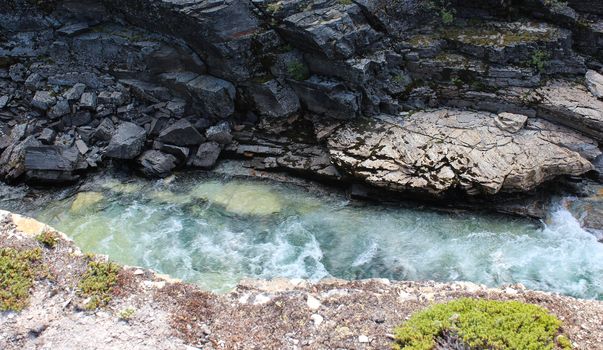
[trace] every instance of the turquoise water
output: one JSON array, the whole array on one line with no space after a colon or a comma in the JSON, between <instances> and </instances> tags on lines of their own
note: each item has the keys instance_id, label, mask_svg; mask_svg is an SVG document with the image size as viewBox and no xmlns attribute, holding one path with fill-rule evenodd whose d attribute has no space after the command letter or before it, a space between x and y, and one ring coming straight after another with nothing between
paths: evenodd
<instances>
[{"instance_id":1,"label":"turquoise water","mask_svg":"<svg viewBox=\"0 0 603 350\"><path fill-rule=\"evenodd\" d=\"M244 277L269 278L278 277L318 279L329 277L353 279L381 277L397 280L433 280L444 281L465 280L493 286L521 282L528 288L555 292L585 298L603 298L603 244L597 242L594 236L583 230L569 212L558 208L542 228L530 221L506 217L477 214L452 214L391 206L354 203L334 194L315 193L297 186L265 181L182 176L171 182L140 180L124 183L112 177L98 178L84 186L78 193L61 200L46 200L44 205L22 204L17 210L31 215L70 235L83 250L106 254L120 263L146 267L195 283L209 290L223 292L230 290ZM0 207L17 211L9 201L0 202Z\"/></svg>"}]
</instances>

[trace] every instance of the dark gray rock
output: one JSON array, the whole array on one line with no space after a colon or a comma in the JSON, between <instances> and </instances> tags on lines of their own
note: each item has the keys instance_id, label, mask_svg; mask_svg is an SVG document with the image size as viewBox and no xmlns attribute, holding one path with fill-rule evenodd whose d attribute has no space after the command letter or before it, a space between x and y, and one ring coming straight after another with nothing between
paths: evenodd
<instances>
[{"instance_id":1,"label":"dark gray rock","mask_svg":"<svg viewBox=\"0 0 603 350\"><path fill-rule=\"evenodd\" d=\"M130 88L132 94L136 96L141 99L148 101L152 103L158 103L162 101L167 101L171 99L171 95L168 89L164 87L147 82L142 81L133 79L121 79L120 83Z\"/></svg>"},{"instance_id":2,"label":"dark gray rock","mask_svg":"<svg viewBox=\"0 0 603 350\"><path fill-rule=\"evenodd\" d=\"M51 107L47 114L49 118L54 119L60 118L61 117L67 114L71 111L69 103L67 100L60 100L52 107Z\"/></svg>"},{"instance_id":3,"label":"dark gray rock","mask_svg":"<svg viewBox=\"0 0 603 350\"><path fill-rule=\"evenodd\" d=\"M295 92L290 86L281 84L276 80L271 80L261 84L254 84L249 89L256 108L259 114L262 115L272 117L286 117L296 112L300 109L300 102Z\"/></svg>"},{"instance_id":4,"label":"dark gray rock","mask_svg":"<svg viewBox=\"0 0 603 350\"><path fill-rule=\"evenodd\" d=\"M163 152L169 154L174 155L179 161L184 162L187 160L190 153L190 149L186 147L182 147L173 145L165 144L161 144L160 146L159 144L159 149Z\"/></svg>"},{"instance_id":5,"label":"dark gray rock","mask_svg":"<svg viewBox=\"0 0 603 350\"><path fill-rule=\"evenodd\" d=\"M146 138L146 132L144 128L130 122L125 122L119 125L115 133L112 137L106 149L105 154L108 158L125 159L134 159L140 154L144 145Z\"/></svg>"},{"instance_id":6,"label":"dark gray rock","mask_svg":"<svg viewBox=\"0 0 603 350\"><path fill-rule=\"evenodd\" d=\"M199 101L202 112L209 116L221 118L227 117L233 114L235 109L234 102L236 91L234 85L227 81L208 75L202 75L186 83L187 87L195 99Z\"/></svg>"},{"instance_id":7,"label":"dark gray rock","mask_svg":"<svg viewBox=\"0 0 603 350\"><path fill-rule=\"evenodd\" d=\"M31 102L32 106L43 111L45 111L55 104L56 100L56 96L55 98L49 91L37 91L34 96Z\"/></svg>"},{"instance_id":8,"label":"dark gray rock","mask_svg":"<svg viewBox=\"0 0 603 350\"><path fill-rule=\"evenodd\" d=\"M368 46L381 38L381 34L373 29L361 12L361 8L352 4L345 6L339 6L299 12L284 19L281 32L288 42L304 51L315 52L333 59L345 59L354 55L360 48Z\"/></svg>"},{"instance_id":9,"label":"dark gray rock","mask_svg":"<svg viewBox=\"0 0 603 350\"><path fill-rule=\"evenodd\" d=\"M358 116L360 111L360 96L355 92L348 90L345 85L337 81L324 79L314 76L305 81L290 81L297 94L305 107L309 110L315 113L341 119L352 119Z\"/></svg>"},{"instance_id":10,"label":"dark gray rock","mask_svg":"<svg viewBox=\"0 0 603 350\"><path fill-rule=\"evenodd\" d=\"M220 144L216 142L210 141L212 142L207 142L200 145L197 152L191 160L191 166L207 169L212 168L215 164L221 152Z\"/></svg>"},{"instance_id":11,"label":"dark gray rock","mask_svg":"<svg viewBox=\"0 0 603 350\"><path fill-rule=\"evenodd\" d=\"M206 137L208 141L214 141L220 144L230 144L232 141L231 129L228 122L223 122L211 127L206 130Z\"/></svg>"},{"instance_id":12,"label":"dark gray rock","mask_svg":"<svg viewBox=\"0 0 603 350\"><path fill-rule=\"evenodd\" d=\"M96 128L93 133L92 135L93 139L103 141L109 141L114 133L115 132L115 128L114 124L110 118L104 118Z\"/></svg>"},{"instance_id":13,"label":"dark gray rock","mask_svg":"<svg viewBox=\"0 0 603 350\"><path fill-rule=\"evenodd\" d=\"M25 81L27 72L27 68L22 64L20 62L9 67L9 76L13 81L17 82L21 82Z\"/></svg>"},{"instance_id":14,"label":"dark gray rock","mask_svg":"<svg viewBox=\"0 0 603 350\"><path fill-rule=\"evenodd\" d=\"M92 120L92 117L89 111L79 111L74 115L69 117L69 123L67 124L74 126L81 126L89 124Z\"/></svg>"},{"instance_id":15,"label":"dark gray rock","mask_svg":"<svg viewBox=\"0 0 603 350\"><path fill-rule=\"evenodd\" d=\"M169 101L165 107L173 116L177 117L181 117L185 114L186 108L186 102L181 100L176 100L172 101Z\"/></svg>"},{"instance_id":16,"label":"dark gray rock","mask_svg":"<svg viewBox=\"0 0 603 350\"><path fill-rule=\"evenodd\" d=\"M40 74L36 73L31 73L25 81L25 87L31 90L34 91L41 87L43 78Z\"/></svg>"},{"instance_id":17,"label":"dark gray rock","mask_svg":"<svg viewBox=\"0 0 603 350\"><path fill-rule=\"evenodd\" d=\"M185 119L181 119L161 132L158 139L162 142L179 146L184 146L197 145L203 142L205 139L189 121Z\"/></svg>"},{"instance_id":18,"label":"dark gray rock","mask_svg":"<svg viewBox=\"0 0 603 350\"><path fill-rule=\"evenodd\" d=\"M77 169L78 162L80 159L78 150L72 147L69 148L60 146L39 146L37 147L27 147L25 150L25 158L24 163L27 179L32 180L46 182L59 182L76 180L78 177L72 173Z\"/></svg>"},{"instance_id":19,"label":"dark gray rock","mask_svg":"<svg viewBox=\"0 0 603 350\"><path fill-rule=\"evenodd\" d=\"M12 182L16 181L25 173L26 169L24 163L25 151L28 147L41 146L40 142L33 136L29 136L24 140L20 142L13 142L4 150L0 156L0 178L1 178L8 182Z\"/></svg>"},{"instance_id":20,"label":"dark gray rock","mask_svg":"<svg viewBox=\"0 0 603 350\"><path fill-rule=\"evenodd\" d=\"M74 85L63 94L63 97L67 99L69 101L75 101L80 99L86 88L86 84L78 83Z\"/></svg>"},{"instance_id":21,"label":"dark gray rock","mask_svg":"<svg viewBox=\"0 0 603 350\"><path fill-rule=\"evenodd\" d=\"M11 98L7 95L3 95L5 96L0 96L0 109L3 109L8 103L10 99Z\"/></svg>"},{"instance_id":22,"label":"dark gray rock","mask_svg":"<svg viewBox=\"0 0 603 350\"><path fill-rule=\"evenodd\" d=\"M146 176L163 178L169 176L174 168L176 167L176 157L170 154L166 154L156 150L147 150L138 158L137 163L141 166L141 170Z\"/></svg>"},{"instance_id":23,"label":"dark gray rock","mask_svg":"<svg viewBox=\"0 0 603 350\"><path fill-rule=\"evenodd\" d=\"M58 74L48 77L48 83L53 85L66 86L73 86L78 83L84 84L88 87L93 89L97 89L101 86L101 82L99 78L95 73L89 72L70 72Z\"/></svg>"},{"instance_id":24,"label":"dark gray rock","mask_svg":"<svg viewBox=\"0 0 603 350\"><path fill-rule=\"evenodd\" d=\"M89 110L95 110L97 106L97 97L96 93L92 92L86 92L81 95L79 104L81 108Z\"/></svg>"},{"instance_id":25,"label":"dark gray rock","mask_svg":"<svg viewBox=\"0 0 603 350\"><path fill-rule=\"evenodd\" d=\"M53 130L49 128L45 128L38 137L38 141L39 139L43 144L48 145L52 144L54 141L56 137L56 132Z\"/></svg>"}]
</instances>

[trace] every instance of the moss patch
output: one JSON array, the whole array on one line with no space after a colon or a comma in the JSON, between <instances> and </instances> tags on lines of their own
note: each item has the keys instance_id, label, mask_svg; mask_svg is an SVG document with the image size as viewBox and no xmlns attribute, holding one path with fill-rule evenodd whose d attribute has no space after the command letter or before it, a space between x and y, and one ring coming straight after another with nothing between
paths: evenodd
<instances>
[{"instance_id":1,"label":"moss patch","mask_svg":"<svg viewBox=\"0 0 603 350\"><path fill-rule=\"evenodd\" d=\"M93 310L103 306L110 302L112 297L112 289L116 286L118 278L118 273L121 269L120 266L114 263L90 261L88 264L88 268L78 286L80 290L80 295L90 298L84 307L88 310Z\"/></svg>"},{"instance_id":2,"label":"moss patch","mask_svg":"<svg viewBox=\"0 0 603 350\"><path fill-rule=\"evenodd\" d=\"M37 249L20 251L12 248L2 248L0 251L0 311L19 311L28 305L29 291L33 284L37 269L36 265L41 259L41 250Z\"/></svg>"},{"instance_id":3,"label":"moss patch","mask_svg":"<svg viewBox=\"0 0 603 350\"><path fill-rule=\"evenodd\" d=\"M526 349L541 350L558 348L571 349L571 343L563 336L559 335L561 322L558 318L550 314L544 309L538 306L514 301L499 301L465 298L442 304L438 304L415 314L404 324L395 330L395 349L418 350L432 350L439 344L462 343L466 348L475 349L488 349L497 350Z\"/></svg>"}]
</instances>

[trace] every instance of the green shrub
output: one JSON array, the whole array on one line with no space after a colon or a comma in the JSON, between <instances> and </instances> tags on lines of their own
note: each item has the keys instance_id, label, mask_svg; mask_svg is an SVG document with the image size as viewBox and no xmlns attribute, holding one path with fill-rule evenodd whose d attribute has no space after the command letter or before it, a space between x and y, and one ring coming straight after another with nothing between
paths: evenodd
<instances>
[{"instance_id":1,"label":"green shrub","mask_svg":"<svg viewBox=\"0 0 603 350\"><path fill-rule=\"evenodd\" d=\"M128 321L131 319L135 312L135 309L130 307L127 308L120 311L118 316L120 320Z\"/></svg>"},{"instance_id":2,"label":"green shrub","mask_svg":"<svg viewBox=\"0 0 603 350\"><path fill-rule=\"evenodd\" d=\"M80 290L81 295L90 299L84 307L88 310L93 310L103 306L111 301L111 293L113 288L117 283L118 272L120 271L120 266L114 263L90 261L88 264L88 268L78 286Z\"/></svg>"},{"instance_id":3,"label":"green shrub","mask_svg":"<svg viewBox=\"0 0 603 350\"><path fill-rule=\"evenodd\" d=\"M394 349L417 350L433 350L437 344L460 344L460 348L502 350L515 350L519 349L534 350L554 349L555 345L555 337L557 337L557 344L564 349L571 349L571 343L563 336L558 334L562 322L539 306L513 301L499 301L464 298L442 304L437 304L415 314L404 324L395 330L395 340Z\"/></svg>"},{"instance_id":4,"label":"green shrub","mask_svg":"<svg viewBox=\"0 0 603 350\"><path fill-rule=\"evenodd\" d=\"M455 10L453 9L448 9L444 8L446 9L442 9L440 13L442 21L443 24L448 25L452 24L454 22L455 16Z\"/></svg>"},{"instance_id":5,"label":"green shrub","mask_svg":"<svg viewBox=\"0 0 603 350\"><path fill-rule=\"evenodd\" d=\"M299 61L293 61L288 64L287 69L289 75L294 79L300 81L308 79L309 75L309 71L306 65L303 63Z\"/></svg>"},{"instance_id":6,"label":"green shrub","mask_svg":"<svg viewBox=\"0 0 603 350\"><path fill-rule=\"evenodd\" d=\"M33 284L36 273L36 268L35 263L41 260L41 250L38 248L31 250L18 251L12 248L2 248L0 251L0 311L8 311L6 310L18 311L22 310L28 304L29 291Z\"/></svg>"},{"instance_id":7,"label":"green shrub","mask_svg":"<svg viewBox=\"0 0 603 350\"><path fill-rule=\"evenodd\" d=\"M530 65L537 69L540 73L543 73L549 62L550 58L549 54L541 50L538 50L533 53L530 61Z\"/></svg>"},{"instance_id":8,"label":"green shrub","mask_svg":"<svg viewBox=\"0 0 603 350\"><path fill-rule=\"evenodd\" d=\"M46 247L51 248L51 249L55 247L58 242L59 238L57 233L53 231L46 231L36 236L36 240L40 243Z\"/></svg>"}]
</instances>

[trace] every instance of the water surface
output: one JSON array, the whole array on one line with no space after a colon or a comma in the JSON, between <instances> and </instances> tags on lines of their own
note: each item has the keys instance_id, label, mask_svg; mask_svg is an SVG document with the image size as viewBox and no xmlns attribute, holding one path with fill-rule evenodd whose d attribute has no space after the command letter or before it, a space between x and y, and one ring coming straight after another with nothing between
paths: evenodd
<instances>
[{"instance_id":1,"label":"water surface","mask_svg":"<svg viewBox=\"0 0 603 350\"><path fill-rule=\"evenodd\" d=\"M151 268L194 283L216 292L227 292L245 277L262 278L285 277L317 280L331 276L348 279L379 277L401 280L471 281L492 286L522 282L527 288L556 292L579 297L603 299L603 246L564 209L554 211L544 227L527 220L480 214L454 214L384 205L372 205L347 201L344 197L313 192L297 186L274 182L245 179L180 176L173 182L143 180L139 179L124 183L113 177L95 178L73 193L65 190L54 193L54 197L68 197L60 200L9 201L11 191L0 195L0 207L31 215L70 235L83 250L106 254L120 263Z\"/></svg>"}]
</instances>

